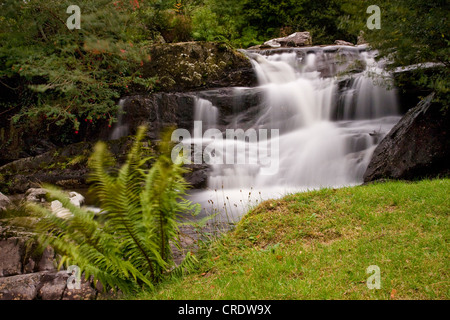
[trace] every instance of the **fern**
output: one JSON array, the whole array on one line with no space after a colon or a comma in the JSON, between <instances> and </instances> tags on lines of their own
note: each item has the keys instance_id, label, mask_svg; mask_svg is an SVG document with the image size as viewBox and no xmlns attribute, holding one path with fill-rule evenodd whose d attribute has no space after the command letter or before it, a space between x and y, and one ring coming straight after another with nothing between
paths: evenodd
<instances>
[{"instance_id":1,"label":"fern","mask_svg":"<svg viewBox=\"0 0 450 320\"><path fill-rule=\"evenodd\" d=\"M38 232L40 242L44 245L51 245L62 256L61 263L74 264L80 267L87 278L93 276L96 281L100 281L105 289L120 290L127 293L143 288L152 289L163 277L181 275L195 267L197 260L190 252L177 268L174 262L170 243L175 244L179 249L180 243L178 235L180 215L184 213L198 214L199 208L185 199L186 192L188 185L183 178L184 168L172 162L170 136L165 134L159 146L160 155L149 169L149 163L154 158L145 156L142 141L145 135L145 129L141 126L125 163L118 169L113 170L114 161L105 144L101 142L97 144L89 161L89 165L92 171L90 178L92 188L99 200L102 211L99 218L94 214L72 204L64 193L49 185L43 186L48 190L51 198L59 201L72 213L72 217L65 219L59 218L47 209L37 204L29 204L28 207L40 217L34 228Z\"/></svg>"}]
</instances>

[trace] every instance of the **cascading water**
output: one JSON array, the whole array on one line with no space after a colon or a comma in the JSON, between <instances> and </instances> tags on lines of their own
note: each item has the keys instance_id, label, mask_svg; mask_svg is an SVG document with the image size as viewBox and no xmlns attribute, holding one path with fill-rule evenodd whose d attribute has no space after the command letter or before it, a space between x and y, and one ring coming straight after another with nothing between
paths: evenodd
<instances>
[{"instance_id":1,"label":"cascading water","mask_svg":"<svg viewBox=\"0 0 450 320\"><path fill-rule=\"evenodd\" d=\"M374 59L375 53L352 47L329 47L312 50L292 49L288 52L280 51L269 51L260 53L246 52L251 59L263 94L263 101L255 118L247 122L246 128L279 130L278 147L278 169L274 174L266 175L261 173L263 165L258 162L250 164L213 164L208 183L209 191L195 192L191 200L204 204L214 202L216 209L239 216L251 206L264 199L278 197L290 192L327 187L339 187L360 184L375 147L400 118L397 113L396 92L385 86L391 81L390 77ZM249 159L254 146L259 151L269 148L275 141L269 136L258 141L240 141L233 139L226 139L215 142L215 153L223 157L236 157L235 152L239 145L245 144L245 152ZM204 121L209 128L217 122L218 111L210 102L199 99L196 104L195 119ZM343 71L356 65L360 68L352 75L342 75ZM236 88L236 95L253 88ZM238 126L236 121L230 121L230 126ZM234 119L242 117L238 112ZM234 146L228 149L223 146Z\"/></svg>"},{"instance_id":2,"label":"cascading water","mask_svg":"<svg viewBox=\"0 0 450 320\"><path fill-rule=\"evenodd\" d=\"M200 98L196 98L194 109L194 121L202 121L203 129L207 129L212 128L217 124L219 113L218 108L214 106L210 101Z\"/></svg>"},{"instance_id":3,"label":"cascading water","mask_svg":"<svg viewBox=\"0 0 450 320\"><path fill-rule=\"evenodd\" d=\"M110 140L115 140L119 139L128 135L129 129L128 125L123 123L123 115L124 111L123 110L125 102L125 99L121 99L119 102L118 107L118 114L117 123L116 123L110 136Z\"/></svg>"}]
</instances>

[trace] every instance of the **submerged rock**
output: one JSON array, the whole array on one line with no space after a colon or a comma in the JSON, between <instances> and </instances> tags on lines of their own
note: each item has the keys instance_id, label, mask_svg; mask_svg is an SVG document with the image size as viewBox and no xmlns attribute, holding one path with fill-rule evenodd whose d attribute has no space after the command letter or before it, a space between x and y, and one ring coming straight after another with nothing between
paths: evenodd
<instances>
[{"instance_id":1,"label":"submerged rock","mask_svg":"<svg viewBox=\"0 0 450 320\"><path fill-rule=\"evenodd\" d=\"M450 137L448 123L450 123L449 111L445 115L441 110L441 106L432 102L434 94L427 97L414 108L409 111L382 141L376 149L370 163L364 176L364 181L369 182L382 179L401 179L410 180L422 178L431 178L440 175L448 175L450 172Z\"/></svg>"},{"instance_id":2,"label":"submerged rock","mask_svg":"<svg viewBox=\"0 0 450 320\"><path fill-rule=\"evenodd\" d=\"M204 189L207 187L208 177L211 170L209 166L204 164L200 164L202 165L188 165L190 172L187 173L185 177L186 181L195 189Z\"/></svg>"}]
</instances>

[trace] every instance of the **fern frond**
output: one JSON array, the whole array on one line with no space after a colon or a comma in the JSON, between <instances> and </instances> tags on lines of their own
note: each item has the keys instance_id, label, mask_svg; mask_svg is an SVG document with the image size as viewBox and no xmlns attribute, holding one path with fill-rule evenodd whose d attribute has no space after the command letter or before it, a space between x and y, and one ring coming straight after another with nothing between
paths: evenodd
<instances>
[{"instance_id":1,"label":"fern frond","mask_svg":"<svg viewBox=\"0 0 450 320\"><path fill-rule=\"evenodd\" d=\"M114 160L104 143L97 143L88 163L92 171L89 180L92 184L92 190L98 197L102 211L101 219L94 214L72 204L65 193L49 185L44 186L49 192L50 198L61 202L64 208L68 209L72 215L64 220L38 204L29 204L28 208L37 214L41 219L34 225L41 243L52 246L61 255L60 266L69 263L78 265L87 277L93 276L96 281L100 281L104 287L129 292L142 287L151 288L166 275L180 275L194 268L197 261L189 252L181 265L175 268L170 243L180 246L178 233L181 215L199 212L198 208L184 198L189 185L183 179L185 169L171 161L171 143L166 133L160 145L160 155L148 170L148 162L154 158L144 156L142 141L145 135L145 128L140 128L125 162L120 168L113 169Z\"/></svg>"},{"instance_id":2,"label":"fern frond","mask_svg":"<svg viewBox=\"0 0 450 320\"><path fill-rule=\"evenodd\" d=\"M198 259L190 252L188 252L180 265L179 265L170 272L170 276L173 278L178 278L186 275L190 273L195 271L198 267L198 263L199 263Z\"/></svg>"}]
</instances>

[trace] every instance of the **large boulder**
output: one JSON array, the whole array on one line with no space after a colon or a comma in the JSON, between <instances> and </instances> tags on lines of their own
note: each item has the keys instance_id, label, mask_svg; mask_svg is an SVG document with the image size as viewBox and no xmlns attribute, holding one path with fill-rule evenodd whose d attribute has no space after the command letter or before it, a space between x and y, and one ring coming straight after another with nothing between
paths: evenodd
<instances>
[{"instance_id":1,"label":"large boulder","mask_svg":"<svg viewBox=\"0 0 450 320\"><path fill-rule=\"evenodd\" d=\"M195 107L197 99L204 99L210 101L219 111L219 119L216 125L218 129L223 129L223 127L230 124L230 120L236 112L240 112L252 110L254 116L260 109L259 107L263 101L263 91L258 88L253 88L245 90L237 90L234 88L221 88L194 92L172 93L161 92L148 95L135 95L124 98L123 109L125 113L122 120L128 127L130 134L134 134L140 125L145 125L149 128L148 134L151 139L158 139L160 130L168 126L174 126L188 130L192 129L194 119ZM239 101L238 105L235 101Z\"/></svg>"},{"instance_id":2,"label":"large boulder","mask_svg":"<svg viewBox=\"0 0 450 320\"><path fill-rule=\"evenodd\" d=\"M450 174L450 136L448 124L450 123L450 112L444 113L440 104L433 103L433 94L425 98L414 108L409 111L381 142L376 149L370 163L364 176L364 181L369 182L382 179L399 179L412 180L426 177L431 178L439 175L444 176Z\"/></svg>"},{"instance_id":3,"label":"large boulder","mask_svg":"<svg viewBox=\"0 0 450 320\"><path fill-rule=\"evenodd\" d=\"M264 46L267 47L277 48L284 47L298 47L311 46L312 44L312 38L309 32L296 32L286 37L278 38L270 40L264 43Z\"/></svg>"}]
</instances>

